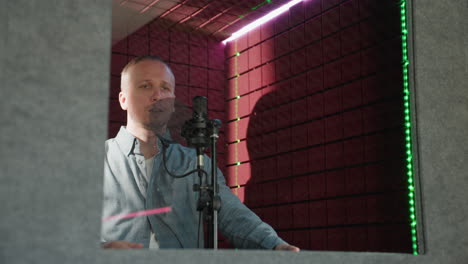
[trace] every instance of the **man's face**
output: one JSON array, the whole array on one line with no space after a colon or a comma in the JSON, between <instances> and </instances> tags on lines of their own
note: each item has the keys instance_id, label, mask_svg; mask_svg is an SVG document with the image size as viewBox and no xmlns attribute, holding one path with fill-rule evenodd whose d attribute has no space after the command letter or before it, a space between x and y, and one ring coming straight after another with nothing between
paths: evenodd
<instances>
[{"instance_id":1,"label":"man's face","mask_svg":"<svg viewBox=\"0 0 468 264\"><path fill-rule=\"evenodd\" d=\"M167 122L173 110L175 82L174 77L166 65L158 61L150 60L145 60L131 66L122 76L122 80L121 84L122 90L119 95L119 99L122 109L127 111L127 124L131 122L145 126L146 128L153 129Z\"/></svg>"}]
</instances>

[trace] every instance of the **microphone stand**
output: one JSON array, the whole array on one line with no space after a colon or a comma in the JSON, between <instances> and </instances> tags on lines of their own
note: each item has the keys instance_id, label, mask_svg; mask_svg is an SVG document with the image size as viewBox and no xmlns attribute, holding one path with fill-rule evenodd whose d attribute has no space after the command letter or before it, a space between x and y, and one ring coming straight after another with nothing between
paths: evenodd
<instances>
[{"instance_id":1,"label":"microphone stand","mask_svg":"<svg viewBox=\"0 0 468 264\"><path fill-rule=\"evenodd\" d=\"M208 120L206 112L206 97L202 97L198 96L193 99L194 111L194 117L186 122L182 130L182 136L186 138L189 146L196 148L197 158L197 168L200 184L194 184L193 190L199 192L199 198L197 202L197 211L202 212L204 224L207 228L205 243L205 248L218 249L218 212L221 207L221 200L219 196L219 187L217 181L217 155L216 144L219 137L219 130L222 124L218 119ZM210 146L212 151L211 166L211 179L209 179L207 174L203 173L204 165L204 150Z\"/></svg>"}]
</instances>

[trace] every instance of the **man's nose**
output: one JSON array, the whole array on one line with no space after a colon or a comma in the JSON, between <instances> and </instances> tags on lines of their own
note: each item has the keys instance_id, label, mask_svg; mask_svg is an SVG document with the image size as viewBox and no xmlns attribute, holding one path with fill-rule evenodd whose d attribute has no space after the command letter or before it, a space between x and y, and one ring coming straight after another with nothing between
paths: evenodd
<instances>
[{"instance_id":1,"label":"man's nose","mask_svg":"<svg viewBox=\"0 0 468 264\"><path fill-rule=\"evenodd\" d=\"M154 89L151 99L153 101L158 101L161 97L161 89L157 88L155 89Z\"/></svg>"}]
</instances>

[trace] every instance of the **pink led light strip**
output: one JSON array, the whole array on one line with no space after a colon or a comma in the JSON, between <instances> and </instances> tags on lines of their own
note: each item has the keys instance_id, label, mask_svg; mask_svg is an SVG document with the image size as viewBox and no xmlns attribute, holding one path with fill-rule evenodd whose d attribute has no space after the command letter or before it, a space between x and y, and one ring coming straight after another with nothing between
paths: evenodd
<instances>
[{"instance_id":1,"label":"pink led light strip","mask_svg":"<svg viewBox=\"0 0 468 264\"><path fill-rule=\"evenodd\" d=\"M238 38L243 35L250 31L267 22L278 16L288 10L293 6L304 0L294 0L272 11L266 15L256 20L245 26L231 35L230 37L222 41L223 44L226 44L228 42Z\"/></svg>"},{"instance_id":2,"label":"pink led light strip","mask_svg":"<svg viewBox=\"0 0 468 264\"><path fill-rule=\"evenodd\" d=\"M121 214L108 217L102 219L103 222L115 219L123 219L149 215L158 214L169 212L173 209L170 207L163 207L161 208L151 209L149 210L139 211L131 213L125 214Z\"/></svg>"}]
</instances>

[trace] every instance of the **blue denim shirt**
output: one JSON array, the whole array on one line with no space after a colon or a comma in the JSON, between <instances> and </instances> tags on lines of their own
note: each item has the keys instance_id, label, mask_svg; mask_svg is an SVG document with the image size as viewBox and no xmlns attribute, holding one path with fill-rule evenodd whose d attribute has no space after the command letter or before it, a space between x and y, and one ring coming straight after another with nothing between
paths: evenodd
<instances>
[{"instance_id":1,"label":"blue denim shirt","mask_svg":"<svg viewBox=\"0 0 468 264\"><path fill-rule=\"evenodd\" d=\"M199 213L196 209L196 203L198 199L198 192L193 192L193 183L199 183L198 177L195 173L180 179L173 178L164 170L162 152L158 153L154 158L152 173L148 187L144 179L145 167L145 159L140 150L138 140L122 126L116 138L106 140L105 148L103 217L171 206L173 211L167 213L123 219L116 219L107 221L102 223L101 238L102 242L120 240L140 243L149 248L150 230L154 231L160 248L197 248ZM273 228L264 222L242 203L230 190L225 184L224 176L218 168L219 195L222 201L222 206L219 212L218 219L219 231L237 248L262 249L270 249L281 243L287 243L279 238ZM196 154L194 149L184 147L178 144L172 144L166 149L167 165L168 169L174 174L181 175L196 168ZM205 171L210 172L210 159L205 155ZM203 230L199 234L203 238ZM160 148L162 143L158 142Z\"/></svg>"}]
</instances>

